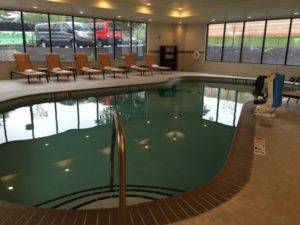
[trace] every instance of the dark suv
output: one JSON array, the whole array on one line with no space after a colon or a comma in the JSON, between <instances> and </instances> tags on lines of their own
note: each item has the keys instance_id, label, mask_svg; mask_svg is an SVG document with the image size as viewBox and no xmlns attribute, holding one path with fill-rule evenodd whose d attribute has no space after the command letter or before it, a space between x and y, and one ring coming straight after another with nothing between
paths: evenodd
<instances>
[{"instance_id":1,"label":"dark suv","mask_svg":"<svg viewBox=\"0 0 300 225\"><path fill-rule=\"evenodd\" d=\"M77 22L74 23L74 36L73 36L72 22L55 22L50 24L51 30L51 41L53 47L72 47L73 45L74 37L75 35L75 47L92 47L94 44L94 35L92 31L86 24ZM43 47L50 46L49 29L48 23L39 23L41 24L36 24L35 29L36 36L37 46Z\"/></svg>"}]
</instances>

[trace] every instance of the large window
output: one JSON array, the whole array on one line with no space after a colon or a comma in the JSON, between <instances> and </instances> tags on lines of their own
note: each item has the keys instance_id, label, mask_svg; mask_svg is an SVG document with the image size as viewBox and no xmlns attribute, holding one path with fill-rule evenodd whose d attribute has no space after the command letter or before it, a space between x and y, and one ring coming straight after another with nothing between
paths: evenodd
<instances>
[{"instance_id":1,"label":"large window","mask_svg":"<svg viewBox=\"0 0 300 225\"><path fill-rule=\"evenodd\" d=\"M264 33L265 27L265 21L254 21L252 22L246 22L245 25L244 37L242 55L242 62L251 63L260 63L261 59L262 50Z\"/></svg>"},{"instance_id":2,"label":"large window","mask_svg":"<svg viewBox=\"0 0 300 225\"><path fill-rule=\"evenodd\" d=\"M285 62L286 51L288 39L290 21L289 19L285 19L283 20L269 20L267 23L266 35L263 59L263 63L272 64L284 64Z\"/></svg>"},{"instance_id":3,"label":"large window","mask_svg":"<svg viewBox=\"0 0 300 225\"><path fill-rule=\"evenodd\" d=\"M95 50L94 45L95 47L94 32L94 20L90 18L76 17L74 17L74 28L75 42L76 52L82 52L87 54L89 59L94 61L95 57Z\"/></svg>"},{"instance_id":4,"label":"large window","mask_svg":"<svg viewBox=\"0 0 300 225\"><path fill-rule=\"evenodd\" d=\"M70 61L74 60L73 52L74 50L74 42L73 27L72 18L71 16L55 15L50 15L51 35L52 51L56 53L59 53L61 60L66 61Z\"/></svg>"},{"instance_id":5,"label":"large window","mask_svg":"<svg viewBox=\"0 0 300 225\"><path fill-rule=\"evenodd\" d=\"M13 59L13 54L16 52L23 52L23 39L21 21L21 13L18 11L10 11L0 10L0 61L12 61Z\"/></svg>"},{"instance_id":6,"label":"large window","mask_svg":"<svg viewBox=\"0 0 300 225\"><path fill-rule=\"evenodd\" d=\"M146 39L147 31L147 27L146 23L132 23L132 51L137 58L142 58L147 50L146 48L146 44L147 38Z\"/></svg>"},{"instance_id":7,"label":"large window","mask_svg":"<svg viewBox=\"0 0 300 225\"><path fill-rule=\"evenodd\" d=\"M224 30L224 24L210 24L208 27L207 45L206 52L206 60L217 61L221 61L222 53L223 40Z\"/></svg>"},{"instance_id":8,"label":"large window","mask_svg":"<svg viewBox=\"0 0 300 225\"><path fill-rule=\"evenodd\" d=\"M131 30L131 23L129 22L119 21L115 21L115 57L116 59L120 59L124 58L124 54L131 52L131 39L130 41L131 34L130 36Z\"/></svg>"},{"instance_id":9,"label":"large window","mask_svg":"<svg viewBox=\"0 0 300 225\"><path fill-rule=\"evenodd\" d=\"M239 62L240 60L240 54L242 38L243 28L243 23L228 23L226 24L225 37L224 46L223 61L235 62Z\"/></svg>"},{"instance_id":10,"label":"large window","mask_svg":"<svg viewBox=\"0 0 300 225\"><path fill-rule=\"evenodd\" d=\"M97 60L97 53L108 53L112 59L124 59L124 54L132 52L136 58L143 58L144 54L147 50L147 23L123 21L105 20L94 18L81 17L43 13L27 12L4 10L0 10L0 61L14 61L13 54L17 52L25 52L29 53L32 61L45 61L44 53L49 52L58 53L62 61L74 61L74 52L82 52L88 55L89 60Z\"/></svg>"},{"instance_id":11,"label":"large window","mask_svg":"<svg viewBox=\"0 0 300 225\"><path fill-rule=\"evenodd\" d=\"M237 62L282 65L300 65L300 18L295 18L293 19L283 19L241 22L217 24L209 24L208 27L206 54L206 60L211 61Z\"/></svg>"},{"instance_id":12,"label":"large window","mask_svg":"<svg viewBox=\"0 0 300 225\"><path fill-rule=\"evenodd\" d=\"M288 65L300 65L300 18L296 19L293 19L292 24L290 39L289 46L287 62Z\"/></svg>"},{"instance_id":13,"label":"large window","mask_svg":"<svg viewBox=\"0 0 300 225\"><path fill-rule=\"evenodd\" d=\"M48 15L46 14L24 12L23 14L24 26L25 34L26 48L26 52L30 54L32 60L35 61L43 61L44 59L44 53L50 51L50 39L49 32L48 19Z\"/></svg>"}]
</instances>

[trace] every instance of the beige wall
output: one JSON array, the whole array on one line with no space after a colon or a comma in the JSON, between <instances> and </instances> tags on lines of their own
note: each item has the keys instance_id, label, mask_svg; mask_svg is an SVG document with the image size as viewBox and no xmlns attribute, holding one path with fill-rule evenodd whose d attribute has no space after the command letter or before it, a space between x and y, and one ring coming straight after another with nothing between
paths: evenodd
<instances>
[{"instance_id":1,"label":"beige wall","mask_svg":"<svg viewBox=\"0 0 300 225\"><path fill-rule=\"evenodd\" d=\"M200 60L196 61L193 58L193 53L184 53L183 62L183 70L193 71L197 71L213 73L231 75L250 76L265 75L275 71L280 72L284 74L288 77L298 75L300 75L300 66L282 66L270 65L254 64L238 63L216 62L206 62L203 53L201 56ZM206 24L196 24L194 25L185 25L184 34L185 32L185 43L184 47L185 51L192 51L199 50L203 52L205 51L206 39Z\"/></svg>"}]
</instances>

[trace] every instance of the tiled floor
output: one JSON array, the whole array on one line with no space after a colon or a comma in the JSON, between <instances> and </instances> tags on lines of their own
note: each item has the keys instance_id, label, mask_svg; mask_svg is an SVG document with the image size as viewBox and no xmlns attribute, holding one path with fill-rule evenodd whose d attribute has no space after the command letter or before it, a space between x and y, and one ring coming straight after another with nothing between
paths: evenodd
<instances>
[{"instance_id":1,"label":"tiled floor","mask_svg":"<svg viewBox=\"0 0 300 225\"><path fill-rule=\"evenodd\" d=\"M254 158L252 174L250 180L243 190L229 201L218 207L206 213L188 220L175 223L177 225L221 225L225 224L240 225L293 225L300 224L300 157L300 103L296 103L292 99L289 105L285 105L277 112L277 117L272 119L264 118L257 118L255 136L266 138L266 156L255 155Z\"/></svg>"}]
</instances>

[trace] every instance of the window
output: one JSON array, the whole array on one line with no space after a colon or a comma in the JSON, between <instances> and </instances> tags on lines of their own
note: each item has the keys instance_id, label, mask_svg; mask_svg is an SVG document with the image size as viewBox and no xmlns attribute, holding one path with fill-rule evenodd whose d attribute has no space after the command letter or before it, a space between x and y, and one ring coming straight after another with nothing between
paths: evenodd
<instances>
[{"instance_id":1,"label":"window","mask_svg":"<svg viewBox=\"0 0 300 225\"><path fill-rule=\"evenodd\" d=\"M146 44L147 38L146 39L147 31L147 27L146 23L132 23L132 51L136 58L143 58L144 54L147 50L146 48Z\"/></svg>"},{"instance_id":2,"label":"window","mask_svg":"<svg viewBox=\"0 0 300 225\"><path fill-rule=\"evenodd\" d=\"M58 133L73 129L77 129L79 125L79 115L77 101L75 100L67 100L63 101L55 103L56 105L57 113Z\"/></svg>"},{"instance_id":3,"label":"window","mask_svg":"<svg viewBox=\"0 0 300 225\"><path fill-rule=\"evenodd\" d=\"M35 61L44 61L44 53L46 52L50 52L50 47L49 49L50 43L49 29L48 20L48 16L47 14L43 14L33 13L24 12L23 15L25 35L26 47L26 52L30 54L32 60Z\"/></svg>"},{"instance_id":4,"label":"window","mask_svg":"<svg viewBox=\"0 0 300 225\"><path fill-rule=\"evenodd\" d=\"M6 133L5 128L5 123L4 125L5 121L4 114L0 114L0 144L5 143L6 141L6 136L5 131Z\"/></svg>"},{"instance_id":5,"label":"window","mask_svg":"<svg viewBox=\"0 0 300 225\"><path fill-rule=\"evenodd\" d=\"M203 102L203 113L202 118L206 120L212 121L216 121L217 119L217 108L218 102L219 90L218 88L206 87L206 85L204 89Z\"/></svg>"},{"instance_id":6,"label":"window","mask_svg":"<svg viewBox=\"0 0 300 225\"><path fill-rule=\"evenodd\" d=\"M96 39L97 49L97 53L108 53L113 60L114 55L113 50L114 40L113 33L113 21L108 21L97 19L96 22ZM115 36L118 36L120 39L120 33L116 33Z\"/></svg>"},{"instance_id":7,"label":"window","mask_svg":"<svg viewBox=\"0 0 300 225\"><path fill-rule=\"evenodd\" d=\"M119 21L115 21L115 58L118 59L122 59L124 58L124 54L131 52L131 42L130 37L131 23L129 22Z\"/></svg>"},{"instance_id":8,"label":"window","mask_svg":"<svg viewBox=\"0 0 300 225\"><path fill-rule=\"evenodd\" d=\"M300 18L296 19L293 19L292 24L291 32L290 37L289 48L288 53L287 64L290 65L300 65Z\"/></svg>"},{"instance_id":9,"label":"window","mask_svg":"<svg viewBox=\"0 0 300 225\"><path fill-rule=\"evenodd\" d=\"M31 116L30 107L23 107L11 111L5 114L6 122L6 127L7 137L8 141L22 140L31 139L33 138L33 125L31 120Z\"/></svg>"},{"instance_id":10,"label":"window","mask_svg":"<svg viewBox=\"0 0 300 225\"><path fill-rule=\"evenodd\" d=\"M224 47L223 52L224 50L223 57L223 61L234 62L239 62L240 60L240 55L242 38L243 28L243 23L227 23L225 27L226 28L225 35Z\"/></svg>"},{"instance_id":11,"label":"window","mask_svg":"<svg viewBox=\"0 0 300 225\"><path fill-rule=\"evenodd\" d=\"M76 52L82 52L87 54L90 61L95 59L95 53L94 26L94 20L90 18L76 17L74 17L74 26L75 42Z\"/></svg>"},{"instance_id":12,"label":"window","mask_svg":"<svg viewBox=\"0 0 300 225\"><path fill-rule=\"evenodd\" d=\"M285 58L289 32L290 20L288 19L283 19L281 20L269 20L267 23L264 52L263 57L263 63L270 64L284 64L285 62Z\"/></svg>"},{"instance_id":13,"label":"window","mask_svg":"<svg viewBox=\"0 0 300 225\"><path fill-rule=\"evenodd\" d=\"M244 38L243 45L242 58L242 62L251 63L260 63L261 61L261 57L262 51L263 41L265 26L265 21L255 21L253 22L246 22L245 25Z\"/></svg>"},{"instance_id":14,"label":"window","mask_svg":"<svg viewBox=\"0 0 300 225\"><path fill-rule=\"evenodd\" d=\"M21 25L21 13L18 11L10 11L0 10L0 61L13 61L14 59L13 54L16 52L22 52L24 51L23 46L23 37Z\"/></svg>"},{"instance_id":15,"label":"window","mask_svg":"<svg viewBox=\"0 0 300 225\"><path fill-rule=\"evenodd\" d=\"M79 102L79 128L83 129L93 127L97 125L97 102L96 98L91 97L89 98L78 100Z\"/></svg>"},{"instance_id":16,"label":"window","mask_svg":"<svg viewBox=\"0 0 300 225\"><path fill-rule=\"evenodd\" d=\"M222 50L223 40L224 28L224 24L210 24L208 27L207 45L206 54L206 60L217 61L221 61Z\"/></svg>"},{"instance_id":17,"label":"window","mask_svg":"<svg viewBox=\"0 0 300 225\"><path fill-rule=\"evenodd\" d=\"M71 16L55 15L50 15L51 38L52 47L52 51L59 54L62 61L73 61L74 59L73 53L74 49L74 42L73 29L72 18Z\"/></svg>"},{"instance_id":18,"label":"window","mask_svg":"<svg viewBox=\"0 0 300 225\"><path fill-rule=\"evenodd\" d=\"M218 108L218 117L217 122L227 125L234 126L235 105L236 91L233 90L223 89L224 88L220 89L219 105Z\"/></svg>"},{"instance_id":19,"label":"window","mask_svg":"<svg viewBox=\"0 0 300 225\"><path fill-rule=\"evenodd\" d=\"M56 134L57 129L55 108L55 104L53 103L43 103L41 104L37 104L32 106L33 116L34 131L35 137L36 138L44 137Z\"/></svg>"}]
</instances>

